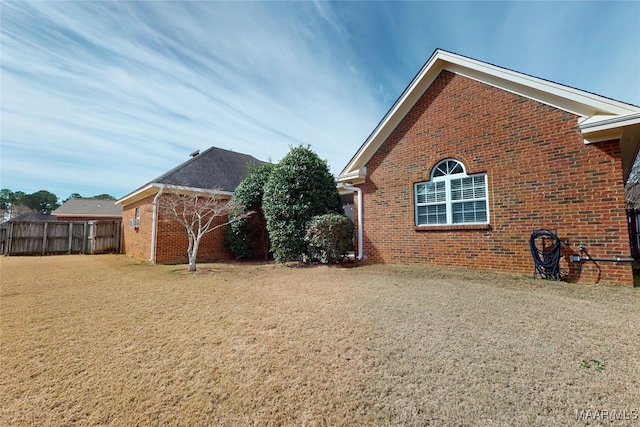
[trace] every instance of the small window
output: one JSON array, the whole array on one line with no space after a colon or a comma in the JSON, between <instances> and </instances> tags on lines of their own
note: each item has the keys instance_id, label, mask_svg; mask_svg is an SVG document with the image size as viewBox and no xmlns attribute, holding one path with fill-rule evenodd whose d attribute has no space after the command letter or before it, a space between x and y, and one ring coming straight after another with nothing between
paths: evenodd
<instances>
[{"instance_id":1,"label":"small window","mask_svg":"<svg viewBox=\"0 0 640 427\"><path fill-rule=\"evenodd\" d=\"M139 220L140 218L140 209L139 207L135 209L135 219Z\"/></svg>"},{"instance_id":2,"label":"small window","mask_svg":"<svg viewBox=\"0 0 640 427\"><path fill-rule=\"evenodd\" d=\"M442 225L465 224L487 224L489 219L488 210L487 182L486 174L467 175L463 164L455 159L448 159L440 162L432 169L431 181L414 184L416 225Z\"/></svg>"}]
</instances>

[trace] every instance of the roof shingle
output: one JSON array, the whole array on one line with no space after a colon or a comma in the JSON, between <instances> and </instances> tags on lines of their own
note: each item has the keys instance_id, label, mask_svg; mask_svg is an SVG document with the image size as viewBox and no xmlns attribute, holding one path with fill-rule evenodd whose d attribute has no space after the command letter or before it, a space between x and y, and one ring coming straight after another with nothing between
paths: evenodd
<instances>
[{"instance_id":1,"label":"roof shingle","mask_svg":"<svg viewBox=\"0 0 640 427\"><path fill-rule=\"evenodd\" d=\"M208 189L218 189L222 191L233 192L252 167L266 163L249 155L213 147L193 157L153 180L148 184L155 183L166 184Z\"/></svg>"},{"instance_id":2,"label":"roof shingle","mask_svg":"<svg viewBox=\"0 0 640 427\"><path fill-rule=\"evenodd\" d=\"M57 216L84 216L97 217L101 216L118 217L122 215L122 205L116 205L114 200L89 199L79 198L74 198L66 201L58 208L51 213Z\"/></svg>"}]
</instances>

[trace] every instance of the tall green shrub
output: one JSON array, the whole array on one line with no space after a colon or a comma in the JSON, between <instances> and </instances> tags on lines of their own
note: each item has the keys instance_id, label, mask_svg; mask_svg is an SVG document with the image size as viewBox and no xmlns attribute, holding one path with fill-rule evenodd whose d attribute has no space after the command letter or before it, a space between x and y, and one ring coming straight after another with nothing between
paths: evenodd
<instances>
[{"instance_id":1,"label":"tall green shrub","mask_svg":"<svg viewBox=\"0 0 640 427\"><path fill-rule=\"evenodd\" d=\"M307 223L315 216L321 215L332 212L339 213L344 213L334 179L330 172L326 162L318 157L309 147L298 146L291 148L290 152L275 166L267 181L264 190L263 207L274 257L277 262L302 261L306 253L305 232Z\"/></svg>"},{"instance_id":2,"label":"tall green shrub","mask_svg":"<svg viewBox=\"0 0 640 427\"><path fill-rule=\"evenodd\" d=\"M227 236L227 247L237 259L248 258L261 258L268 259L270 246L266 222L262 208L264 189L266 183L274 165L269 163L257 166L250 170L249 174L242 180L234 192L232 199L243 205L246 211L256 212L250 217L231 223Z\"/></svg>"}]
</instances>

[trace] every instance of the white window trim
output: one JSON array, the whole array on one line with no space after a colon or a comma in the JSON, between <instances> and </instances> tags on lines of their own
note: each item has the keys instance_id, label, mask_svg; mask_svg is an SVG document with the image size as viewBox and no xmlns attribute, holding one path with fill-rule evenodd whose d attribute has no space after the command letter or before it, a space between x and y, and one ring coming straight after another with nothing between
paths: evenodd
<instances>
[{"instance_id":1,"label":"white window trim","mask_svg":"<svg viewBox=\"0 0 640 427\"><path fill-rule=\"evenodd\" d=\"M464 164L456 159L451 158L442 160L435 165L431 172L430 181L418 182L414 184L414 226L423 227L453 226L482 225L486 225L490 223L489 197L487 174L483 173L468 175ZM461 201L452 201L451 181L463 178L470 178L483 175L485 183L485 198L466 199ZM482 201L484 199L487 218L485 222L469 222L453 223L453 205L457 203L466 202ZM429 183L442 182L443 180L445 184L445 201L440 203L418 203L418 186ZM446 223L430 224L419 224L418 208L421 206L430 206L444 204L446 208ZM438 169L437 167L448 161L452 161L458 163L462 168L463 172L459 173L438 176L434 176Z\"/></svg>"}]
</instances>

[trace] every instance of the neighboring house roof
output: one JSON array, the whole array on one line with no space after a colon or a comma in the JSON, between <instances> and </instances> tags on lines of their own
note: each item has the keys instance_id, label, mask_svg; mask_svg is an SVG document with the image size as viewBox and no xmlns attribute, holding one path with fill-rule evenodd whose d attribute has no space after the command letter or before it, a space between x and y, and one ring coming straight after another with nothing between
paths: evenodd
<instances>
[{"instance_id":1,"label":"neighboring house roof","mask_svg":"<svg viewBox=\"0 0 640 427\"><path fill-rule=\"evenodd\" d=\"M640 107L628 104L524 74L438 49L437 49L362 145L342 171L338 178L339 182L356 184L363 182L366 176L366 165L374 154L441 72L446 70L554 107L578 115L578 124L586 144L620 138L625 182L628 177L640 145Z\"/></svg>"},{"instance_id":2,"label":"neighboring house roof","mask_svg":"<svg viewBox=\"0 0 640 427\"><path fill-rule=\"evenodd\" d=\"M252 167L266 163L253 157L253 156L215 147L212 147L201 153L194 153L191 158L116 201L116 203L123 205L131 203L158 192L160 188L165 187L184 188L196 191L209 191L214 189L230 196Z\"/></svg>"},{"instance_id":3,"label":"neighboring house roof","mask_svg":"<svg viewBox=\"0 0 640 427\"><path fill-rule=\"evenodd\" d=\"M7 221L0 223L0 228L6 228L10 222L17 221L54 221L57 219L55 215L50 214L41 212L28 212L19 215Z\"/></svg>"},{"instance_id":4,"label":"neighboring house roof","mask_svg":"<svg viewBox=\"0 0 640 427\"><path fill-rule=\"evenodd\" d=\"M89 217L93 218L100 217L122 217L122 206L116 205L114 200L89 199L79 198L74 198L66 201L58 208L51 213L61 217Z\"/></svg>"}]
</instances>

